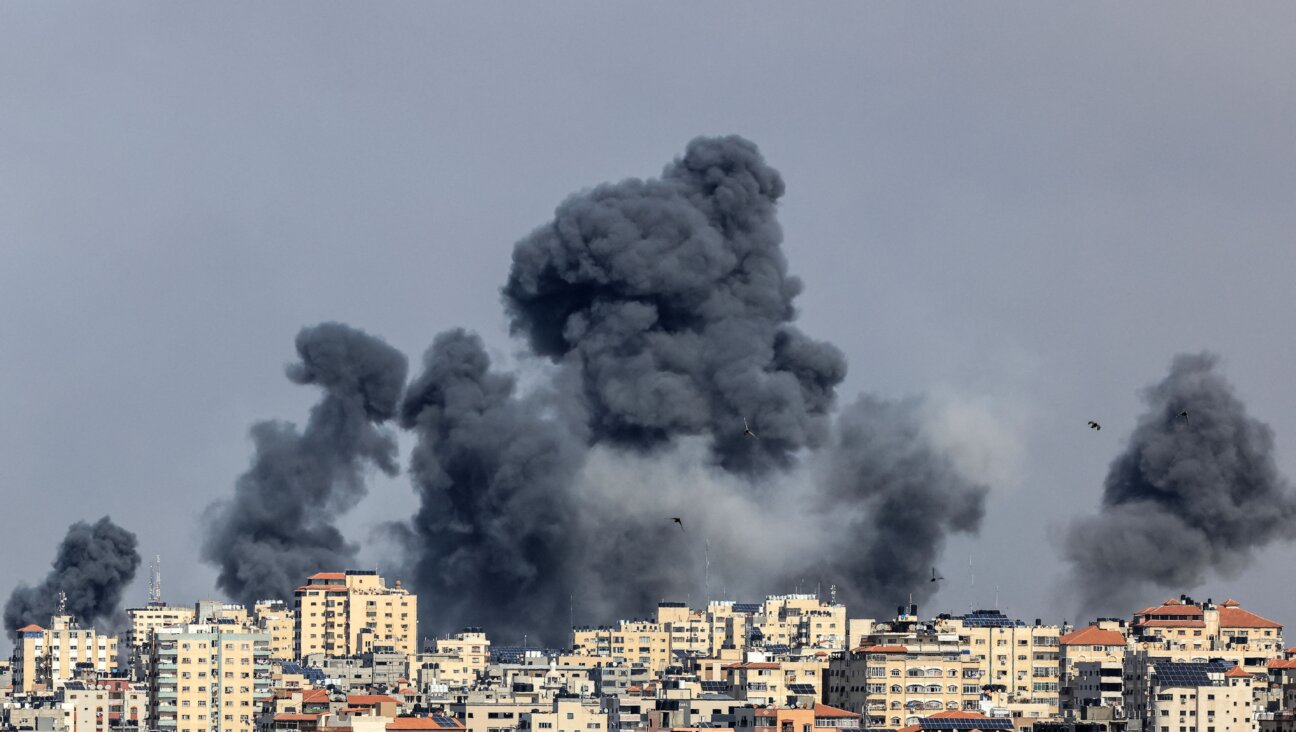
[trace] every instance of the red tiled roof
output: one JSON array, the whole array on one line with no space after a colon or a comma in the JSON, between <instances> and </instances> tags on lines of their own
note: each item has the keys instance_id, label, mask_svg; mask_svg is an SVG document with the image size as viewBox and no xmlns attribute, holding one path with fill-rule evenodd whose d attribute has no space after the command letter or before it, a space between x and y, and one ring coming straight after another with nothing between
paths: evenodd
<instances>
[{"instance_id":1,"label":"red tiled roof","mask_svg":"<svg viewBox=\"0 0 1296 732\"><path fill-rule=\"evenodd\" d=\"M854 648L852 652L881 653L902 653L906 652L906 647L898 645L875 645L871 646Z\"/></svg>"},{"instance_id":2,"label":"red tiled roof","mask_svg":"<svg viewBox=\"0 0 1296 732\"><path fill-rule=\"evenodd\" d=\"M815 703L814 712L815 718L836 718L859 717L860 715L848 710L842 709L819 703Z\"/></svg>"},{"instance_id":3,"label":"red tiled roof","mask_svg":"<svg viewBox=\"0 0 1296 732\"><path fill-rule=\"evenodd\" d=\"M40 625L31 624L24 627L17 629L17 632L39 632L45 630Z\"/></svg>"},{"instance_id":4,"label":"red tiled roof","mask_svg":"<svg viewBox=\"0 0 1296 732\"><path fill-rule=\"evenodd\" d=\"M1059 645L1086 645L1121 646L1125 645L1125 639L1119 632L1101 629L1097 626L1091 625L1085 628L1063 635L1059 640Z\"/></svg>"},{"instance_id":5,"label":"red tiled roof","mask_svg":"<svg viewBox=\"0 0 1296 732\"><path fill-rule=\"evenodd\" d=\"M1221 628L1282 628L1281 624L1262 617L1233 605L1222 605L1219 611L1219 624Z\"/></svg>"},{"instance_id":6,"label":"red tiled roof","mask_svg":"<svg viewBox=\"0 0 1296 732\"><path fill-rule=\"evenodd\" d=\"M302 691L302 699L303 703L326 703L330 701L329 692L325 689L307 689Z\"/></svg>"},{"instance_id":7,"label":"red tiled roof","mask_svg":"<svg viewBox=\"0 0 1296 732\"><path fill-rule=\"evenodd\" d=\"M345 573L341 572L318 572L308 577L307 580L345 580Z\"/></svg>"},{"instance_id":8,"label":"red tiled roof","mask_svg":"<svg viewBox=\"0 0 1296 732\"><path fill-rule=\"evenodd\" d=\"M1176 602L1172 605L1169 603L1156 607L1148 608L1135 614L1138 616L1156 616L1160 615L1181 616L1199 616L1203 615L1203 611L1199 606L1191 605L1184 605Z\"/></svg>"},{"instance_id":9,"label":"red tiled roof","mask_svg":"<svg viewBox=\"0 0 1296 732\"><path fill-rule=\"evenodd\" d=\"M1227 678L1251 678L1252 675L1243 670L1240 666L1235 666L1223 675Z\"/></svg>"},{"instance_id":10,"label":"red tiled roof","mask_svg":"<svg viewBox=\"0 0 1296 732\"><path fill-rule=\"evenodd\" d=\"M1270 659L1267 664L1267 668L1274 669L1296 669L1296 659Z\"/></svg>"},{"instance_id":11,"label":"red tiled roof","mask_svg":"<svg viewBox=\"0 0 1296 732\"><path fill-rule=\"evenodd\" d=\"M280 721L317 721L320 715L316 714L282 713L274 715L273 720L277 722Z\"/></svg>"},{"instance_id":12,"label":"red tiled roof","mask_svg":"<svg viewBox=\"0 0 1296 732\"><path fill-rule=\"evenodd\" d=\"M1226 600L1219 605L1222 607L1240 607L1240 602L1231 598Z\"/></svg>"}]
</instances>

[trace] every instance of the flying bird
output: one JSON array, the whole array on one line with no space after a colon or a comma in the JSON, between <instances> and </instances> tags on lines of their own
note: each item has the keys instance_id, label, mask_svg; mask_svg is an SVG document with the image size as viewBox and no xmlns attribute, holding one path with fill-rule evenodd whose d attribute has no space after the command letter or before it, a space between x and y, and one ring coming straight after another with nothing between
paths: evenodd
<instances>
[{"instance_id":1,"label":"flying bird","mask_svg":"<svg viewBox=\"0 0 1296 732\"><path fill-rule=\"evenodd\" d=\"M1095 421L1091 420L1087 423L1089 427L1094 430L1101 430L1101 425Z\"/></svg>"},{"instance_id":2,"label":"flying bird","mask_svg":"<svg viewBox=\"0 0 1296 732\"><path fill-rule=\"evenodd\" d=\"M1181 412L1176 416L1181 417L1185 420L1185 424L1190 424L1188 412L1185 410Z\"/></svg>"},{"instance_id":3,"label":"flying bird","mask_svg":"<svg viewBox=\"0 0 1296 732\"><path fill-rule=\"evenodd\" d=\"M946 579L942 576L939 576L935 567L932 567L931 572L931 578L930 582L934 583Z\"/></svg>"},{"instance_id":4,"label":"flying bird","mask_svg":"<svg viewBox=\"0 0 1296 732\"><path fill-rule=\"evenodd\" d=\"M756 439L759 439L755 433L751 431L746 418L744 417L743 421L744 423L744 430L743 435L749 437Z\"/></svg>"},{"instance_id":5,"label":"flying bird","mask_svg":"<svg viewBox=\"0 0 1296 732\"><path fill-rule=\"evenodd\" d=\"M683 525L682 518L678 517L672 517L671 520L676 523L680 526L681 531L684 531L684 527Z\"/></svg>"}]
</instances>

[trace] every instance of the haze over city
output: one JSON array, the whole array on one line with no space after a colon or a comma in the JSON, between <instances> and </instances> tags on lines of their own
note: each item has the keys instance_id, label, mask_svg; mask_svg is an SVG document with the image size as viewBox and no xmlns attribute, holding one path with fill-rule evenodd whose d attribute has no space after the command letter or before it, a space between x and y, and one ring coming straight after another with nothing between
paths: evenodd
<instances>
[{"instance_id":1,"label":"haze over city","mask_svg":"<svg viewBox=\"0 0 1296 732\"><path fill-rule=\"evenodd\" d=\"M840 592L852 611L882 612L917 596L924 614L998 607L1016 617L1082 623L1102 612L1124 616L1173 596L1239 597L1265 617L1290 618L1296 395L1289 382L1296 148L1291 7L1244 15L1218 7L828 5L815 14L776 5L642 6L332 6L322 12L249 4L237 8L0 5L0 242L0 401L1 479L12 517L0 535L0 586L29 611L53 612L40 586L71 523L107 517L133 535L143 563L162 555L167 596L252 601L292 591L312 573L371 568L421 594L422 621L437 633L479 624L511 641L649 611L657 601L759 600L768 594ZM83 601L112 611L146 602L148 571L118 565L126 579ZM606 248L598 276L580 258L593 239ZM105 524L98 539L122 548L131 542Z\"/></svg>"}]
</instances>

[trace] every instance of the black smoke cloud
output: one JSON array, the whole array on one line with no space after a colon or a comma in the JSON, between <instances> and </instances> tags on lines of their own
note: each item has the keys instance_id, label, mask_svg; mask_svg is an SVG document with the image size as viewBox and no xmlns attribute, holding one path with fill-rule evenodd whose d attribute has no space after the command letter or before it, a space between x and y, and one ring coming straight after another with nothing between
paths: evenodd
<instances>
[{"instance_id":1,"label":"black smoke cloud","mask_svg":"<svg viewBox=\"0 0 1296 732\"><path fill-rule=\"evenodd\" d=\"M19 585L13 592L5 605L4 618L8 632L13 633L19 628L31 624L46 626L58 608L60 592L66 595L66 611L84 624L91 625L112 620L118 609L123 591L132 580L141 561L135 534L113 523L107 515L91 525L83 521L72 524L57 550L51 571L38 586Z\"/></svg>"},{"instance_id":2,"label":"black smoke cloud","mask_svg":"<svg viewBox=\"0 0 1296 732\"><path fill-rule=\"evenodd\" d=\"M845 375L845 358L833 345L812 340L790 324L796 313L792 302L803 286L788 273L775 207L785 188L779 173L765 163L755 145L738 137L697 139L657 180L629 180L573 196L558 208L554 220L517 244L504 298L513 331L526 336L535 353L568 363L578 371L592 439L640 449L656 448L681 435L706 435L723 467L751 473L789 464L796 450L823 442L837 386ZM743 436L744 416L761 439L755 442Z\"/></svg>"},{"instance_id":3,"label":"black smoke cloud","mask_svg":"<svg viewBox=\"0 0 1296 732\"><path fill-rule=\"evenodd\" d=\"M926 429L926 405L917 398L889 401L864 396L842 412L838 420L836 441L831 452L820 507L847 523L840 531L849 538L849 544L829 553L822 572L843 582L844 599L853 610L881 616L911 595L921 603L938 590L927 576L950 533L974 533L980 528L988 487L969 480L933 443Z\"/></svg>"},{"instance_id":4,"label":"black smoke cloud","mask_svg":"<svg viewBox=\"0 0 1296 732\"><path fill-rule=\"evenodd\" d=\"M950 531L975 531L983 514L984 487L965 481L923 434L923 412L915 403L863 400L845 414L835 438L831 412L847 365L836 346L810 338L792 325L801 282L789 274L775 205L785 190L782 178L746 139L727 137L695 139L658 179L622 181L574 195L558 206L554 220L517 243L503 298L512 329L545 361L550 381L522 396L512 375L493 370L478 338L456 330L437 337L403 403L400 423L420 437L411 468L422 507L405 529L415 567L413 585L425 595L424 629L435 634L478 623L497 636L530 633L552 644L564 643L568 601L576 598L602 621L643 613L647 601L699 591L705 539L746 592L787 590L792 577L838 582L854 597L889 604L928 589L927 570ZM700 475L681 466L682 456L700 441L708 458L695 489L671 478ZM771 552L758 535L772 522L799 550ZM829 462L831 479L820 484L807 471ZM686 532L668 522L671 515L685 515ZM743 436L744 417L760 439Z\"/></svg>"},{"instance_id":5,"label":"black smoke cloud","mask_svg":"<svg viewBox=\"0 0 1296 732\"><path fill-rule=\"evenodd\" d=\"M538 396L519 398L513 376L493 371L479 337L457 330L439 335L425 355L422 373L413 381L401 406L401 425L420 436L410 467L422 503L409 528L415 563L416 586L435 613L435 626L444 630L479 624L494 629L553 628L557 620L566 617L576 556L586 538L572 528L579 508L571 501L569 488L583 459L584 447Z\"/></svg>"},{"instance_id":6,"label":"black smoke cloud","mask_svg":"<svg viewBox=\"0 0 1296 732\"><path fill-rule=\"evenodd\" d=\"M1219 371L1218 357L1206 353L1176 356L1165 379L1142 393L1147 407L1125 449L1109 467L1100 513L1074 521L1067 532L1061 550L1072 566L1071 581L1087 611L1127 603L1148 585L1179 590L1199 585L1210 571L1229 574L1249 565L1256 551L1278 540L1289 540L1296 536L1296 497L1275 464L1271 428L1250 416Z\"/></svg>"},{"instance_id":7,"label":"black smoke cloud","mask_svg":"<svg viewBox=\"0 0 1296 732\"><path fill-rule=\"evenodd\" d=\"M340 323L326 323L300 330L295 342L300 361L287 367L287 376L297 384L320 386L324 398L312 408L305 430L300 431L291 423L272 421L257 423L250 431L256 450L249 469L237 481L233 499L215 504L208 510L203 558L219 567L218 586L234 600L250 604L260 599L292 600L294 588L309 574L323 569L340 570L351 566L357 549L348 543L334 524L335 517L351 508L365 493L365 468L371 465L390 475L398 472L397 448L393 435L379 426L395 416L407 374L407 358L378 338Z\"/></svg>"}]
</instances>

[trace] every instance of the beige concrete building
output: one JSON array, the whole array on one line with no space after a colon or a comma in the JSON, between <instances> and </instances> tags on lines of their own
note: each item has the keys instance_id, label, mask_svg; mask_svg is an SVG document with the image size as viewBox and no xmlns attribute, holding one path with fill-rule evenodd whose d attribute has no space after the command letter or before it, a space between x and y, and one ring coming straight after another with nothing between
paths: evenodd
<instances>
[{"instance_id":1,"label":"beige concrete building","mask_svg":"<svg viewBox=\"0 0 1296 732\"><path fill-rule=\"evenodd\" d=\"M1159 662L1151 665L1145 684L1135 679L1130 697L1135 700L1127 709L1130 718L1139 720L1146 732L1250 732L1257 729L1253 704L1252 676L1239 667L1218 662L1206 663L1181 663Z\"/></svg>"},{"instance_id":2,"label":"beige concrete building","mask_svg":"<svg viewBox=\"0 0 1296 732\"><path fill-rule=\"evenodd\" d=\"M58 697L63 705L71 709L70 732L106 732L128 728L146 728L148 713L148 691L144 685L134 685L127 681L116 679L89 683L79 682L69 682L61 690Z\"/></svg>"},{"instance_id":3,"label":"beige concrete building","mask_svg":"<svg viewBox=\"0 0 1296 732\"><path fill-rule=\"evenodd\" d=\"M1243 609L1237 601L1231 599L1217 605L1209 601L1198 603L1185 596L1136 612L1129 631L1135 648L1147 651L1150 657L1177 662L1205 662L1209 660L1226 660L1242 666L1248 673L1265 673L1268 660L1282 656L1283 646L1283 625Z\"/></svg>"},{"instance_id":4,"label":"beige concrete building","mask_svg":"<svg viewBox=\"0 0 1296 732\"><path fill-rule=\"evenodd\" d=\"M467 628L462 631L436 641L435 646L438 653L454 654L463 666L465 676L469 682L478 675L484 673L489 663L490 655L490 642L485 633L479 628Z\"/></svg>"},{"instance_id":5,"label":"beige concrete building","mask_svg":"<svg viewBox=\"0 0 1296 732\"><path fill-rule=\"evenodd\" d=\"M257 700L268 696L270 688L270 638L268 634L230 630L220 625L192 625L155 629L150 665L153 670L149 685L151 714L150 727L165 732L253 732L256 722Z\"/></svg>"},{"instance_id":6,"label":"beige concrete building","mask_svg":"<svg viewBox=\"0 0 1296 732\"><path fill-rule=\"evenodd\" d=\"M1049 716L1057 716L1059 708L1059 653L1061 629L1057 626L1043 624L1039 621L1032 625L1007 617L997 610L979 610L960 617L941 616L934 624L937 634L956 633L961 653L971 658L982 672L983 684L1006 694L1006 703L1010 705L1046 706L1050 711Z\"/></svg>"},{"instance_id":7,"label":"beige concrete building","mask_svg":"<svg viewBox=\"0 0 1296 732\"><path fill-rule=\"evenodd\" d=\"M608 732L608 714L601 706L598 699L588 698L558 698L553 700L551 711L524 714L517 729L538 732Z\"/></svg>"},{"instance_id":8,"label":"beige concrete building","mask_svg":"<svg viewBox=\"0 0 1296 732\"><path fill-rule=\"evenodd\" d=\"M41 689L56 689L75 678L80 669L96 674L108 675L117 668L118 637L114 636L101 636L92 628L82 628L70 615L56 615L50 619L50 627L46 629L34 624L18 629L13 658L13 681L15 689L28 693Z\"/></svg>"},{"instance_id":9,"label":"beige concrete building","mask_svg":"<svg viewBox=\"0 0 1296 732\"><path fill-rule=\"evenodd\" d=\"M983 672L979 663L960 653L957 637L916 634L903 642L859 647L831 661L828 679L827 704L864 715L867 726L895 728L916 724L918 719L943 711L976 709L980 700Z\"/></svg>"},{"instance_id":10,"label":"beige concrete building","mask_svg":"<svg viewBox=\"0 0 1296 732\"><path fill-rule=\"evenodd\" d=\"M762 605L761 612L752 620L761 633L765 645L786 645L796 647L810 647L831 650L845 650L847 646L847 618L845 605L824 602L816 593L768 596Z\"/></svg>"},{"instance_id":11,"label":"beige concrete building","mask_svg":"<svg viewBox=\"0 0 1296 732\"><path fill-rule=\"evenodd\" d=\"M253 613L255 630L270 635L270 658L278 660L291 660L295 658L295 646L296 616L292 608L287 607L282 601L264 600L255 604Z\"/></svg>"},{"instance_id":12,"label":"beige concrete building","mask_svg":"<svg viewBox=\"0 0 1296 732\"><path fill-rule=\"evenodd\" d=\"M1112 706L1120 703L1123 695L1123 665L1128 643L1124 621L1100 620L1090 625L1063 635L1059 640L1059 688L1062 711L1068 714L1083 706Z\"/></svg>"},{"instance_id":13,"label":"beige concrete building","mask_svg":"<svg viewBox=\"0 0 1296 732\"><path fill-rule=\"evenodd\" d=\"M399 580L390 589L376 572L349 570L344 572L323 572L313 575L296 591L294 656L298 658L317 653L333 656L359 655L376 647L390 647L411 656L418 652L417 613L417 597L401 587Z\"/></svg>"}]
</instances>

